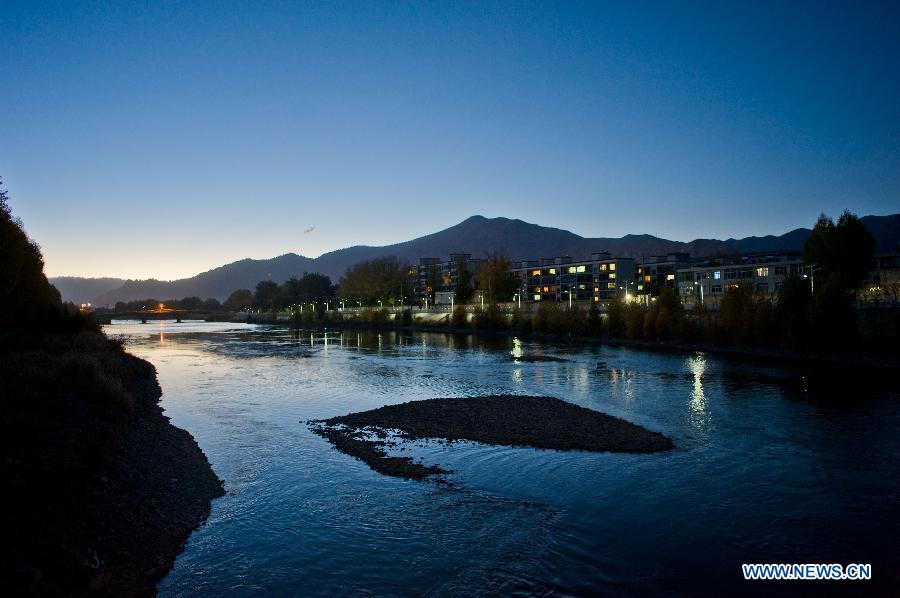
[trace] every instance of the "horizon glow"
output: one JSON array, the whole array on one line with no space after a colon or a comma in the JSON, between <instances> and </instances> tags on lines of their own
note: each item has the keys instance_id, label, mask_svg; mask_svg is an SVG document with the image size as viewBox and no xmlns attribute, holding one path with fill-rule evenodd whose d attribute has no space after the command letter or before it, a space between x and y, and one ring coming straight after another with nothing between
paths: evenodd
<instances>
[{"instance_id":1,"label":"horizon glow","mask_svg":"<svg viewBox=\"0 0 900 598\"><path fill-rule=\"evenodd\" d=\"M291 252L312 257L354 244L387 245L439 231L475 214L515 218L593 238L647 233L677 241L776 234L811 225L821 211L836 217L845 207L861 216L900 212L900 4L812 4L735 6L688 4L524 4L314 3L255 6L197 2L147 6L8 2L0 6L0 74L7 83L0 104L0 170L12 209L44 251L47 274L176 280L247 257L268 258Z\"/></svg>"}]
</instances>

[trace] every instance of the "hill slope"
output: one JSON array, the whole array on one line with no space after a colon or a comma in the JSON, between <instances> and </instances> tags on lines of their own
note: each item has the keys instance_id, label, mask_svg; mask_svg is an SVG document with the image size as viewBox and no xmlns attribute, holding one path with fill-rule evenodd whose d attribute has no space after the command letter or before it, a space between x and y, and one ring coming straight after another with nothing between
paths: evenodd
<instances>
[{"instance_id":1,"label":"hill slope","mask_svg":"<svg viewBox=\"0 0 900 598\"><path fill-rule=\"evenodd\" d=\"M638 258L675 252L686 252L698 257L729 254L801 249L804 241L810 233L809 229L799 228L778 236L751 237L725 240L699 239L687 243L668 240L650 235L628 235L618 238L586 238L561 229L540 226L515 219L474 216L447 229L408 241L386 246L355 246L326 253L316 258L309 258L291 253L265 260L246 259L219 267L190 278L172 281L128 280L119 287L96 295L92 302L98 305L113 304L117 301L151 298L168 299L195 295L203 298L214 297L222 301L236 288L253 288L259 280L281 281L304 272L320 272L329 276L336 282L347 268L360 261L375 257L392 255L415 264L420 257L447 258L451 252L467 252L479 257L493 251L501 251L514 260L570 255L576 258L586 258L594 251L608 251L616 256ZM900 214L886 216L867 216L860 219L875 236L879 251L893 251L900 240ZM65 288L73 286L72 277L68 277ZM74 300L60 287L65 299Z\"/></svg>"}]
</instances>

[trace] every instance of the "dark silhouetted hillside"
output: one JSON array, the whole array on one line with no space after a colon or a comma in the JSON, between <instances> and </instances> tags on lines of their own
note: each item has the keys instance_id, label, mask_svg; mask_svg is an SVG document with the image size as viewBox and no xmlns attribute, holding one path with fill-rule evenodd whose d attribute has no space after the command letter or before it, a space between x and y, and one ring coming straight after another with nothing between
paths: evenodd
<instances>
[{"instance_id":1,"label":"dark silhouetted hillside","mask_svg":"<svg viewBox=\"0 0 900 598\"><path fill-rule=\"evenodd\" d=\"M79 304L93 301L98 296L121 287L127 281L119 278L87 278L71 276L50 277L49 282L56 287L64 300Z\"/></svg>"},{"instance_id":2,"label":"dark silhouetted hillside","mask_svg":"<svg viewBox=\"0 0 900 598\"><path fill-rule=\"evenodd\" d=\"M292 276L299 276L306 272L318 272L329 275L335 283L348 267L361 261L384 256L396 256L402 261L416 263L420 257L448 258L452 252L466 252L478 257L500 250L513 260L536 259L569 255L575 258L588 258L592 252L607 251L615 256L641 258L675 252L686 252L698 257L784 250L800 250L811 230L799 228L779 236L769 236L722 240L698 239L688 243L668 240L646 234L632 234L617 238L585 238L565 230L540 226L515 219L474 216L450 228L412 240L385 246L355 246L326 253L315 259L289 254L266 260L243 260L222 266L190 278L173 281L126 281L121 287L95 297L93 302L98 305L148 298L168 299L195 295L204 298L213 297L223 301L234 289L253 288L258 281L268 279L279 283ZM861 219L875 237L880 251L892 251L900 238L900 214L886 216L867 216Z\"/></svg>"}]
</instances>

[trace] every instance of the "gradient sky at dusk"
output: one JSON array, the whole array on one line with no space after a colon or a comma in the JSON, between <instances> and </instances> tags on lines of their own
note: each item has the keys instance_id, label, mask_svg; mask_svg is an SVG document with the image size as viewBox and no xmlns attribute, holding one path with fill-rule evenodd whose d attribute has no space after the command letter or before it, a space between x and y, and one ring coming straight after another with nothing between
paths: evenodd
<instances>
[{"instance_id":1,"label":"gradient sky at dusk","mask_svg":"<svg viewBox=\"0 0 900 598\"><path fill-rule=\"evenodd\" d=\"M777 233L812 224L820 210L835 214L846 207L861 215L900 212L900 3L631 3L232 3L5 3L0 4L0 170L14 210L45 252L48 274L172 278L186 276L244 257L269 257L290 251L310 256L353 244L387 244L434 232L476 214L513 217L594 237L646 232L675 240Z\"/></svg>"}]
</instances>

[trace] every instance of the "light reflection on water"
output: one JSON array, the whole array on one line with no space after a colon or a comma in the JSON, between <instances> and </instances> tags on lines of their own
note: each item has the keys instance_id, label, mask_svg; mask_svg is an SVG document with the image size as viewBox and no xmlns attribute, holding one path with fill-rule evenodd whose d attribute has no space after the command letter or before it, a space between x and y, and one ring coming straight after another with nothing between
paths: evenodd
<instances>
[{"instance_id":1,"label":"light reflection on water","mask_svg":"<svg viewBox=\"0 0 900 598\"><path fill-rule=\"evenodd\" d=\"M543 344L510 338L483 340L468 336L348 331L292 331L247 325L188 323L113 324L108 331L132 335L130 350L157 365L167 415L195 436L226 485L227 495L215 502L209 521L194 533L170 575L159 585L161 595L224 594L451 594L529 592L639 594L694 587L701 578L707 591L740 589L740 562L872 562L883 583L894 581L900 568L893 543L898 533L900 429L895 390L823 386L842 395L839 400L804 390L819 374L768 367L703 355L656 354L619 348ZM618 416L672 436L677 449L658 455L587 454L426 442L405 452L453 470L446 486L384 477L333 449L301 422L414 399L498 393L547 394ZM564 355L570 362L513 361L531 355Z\"/></svg>"}]
</instances>

